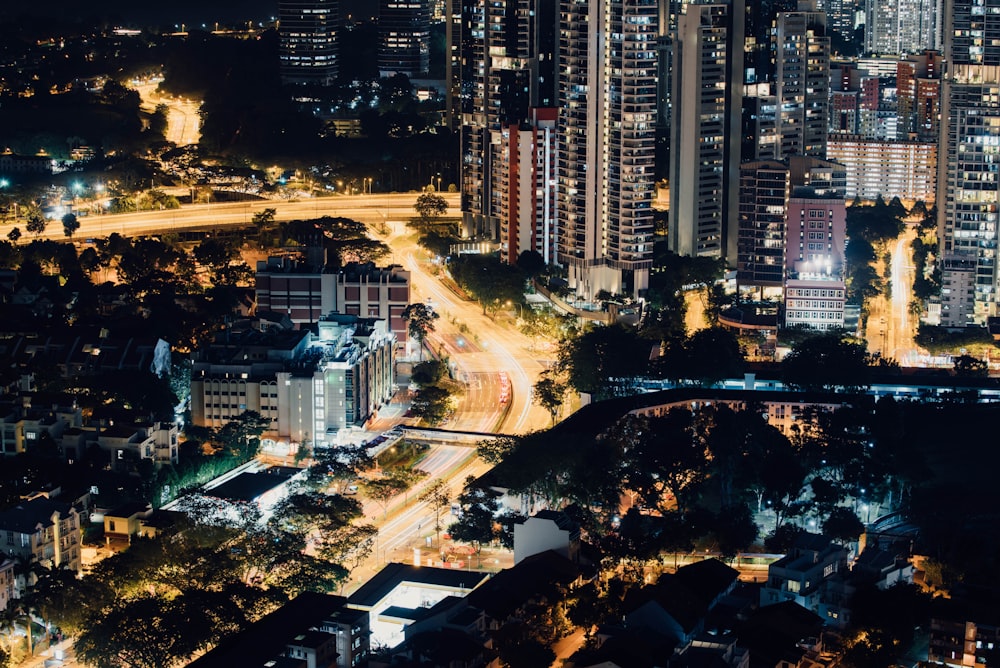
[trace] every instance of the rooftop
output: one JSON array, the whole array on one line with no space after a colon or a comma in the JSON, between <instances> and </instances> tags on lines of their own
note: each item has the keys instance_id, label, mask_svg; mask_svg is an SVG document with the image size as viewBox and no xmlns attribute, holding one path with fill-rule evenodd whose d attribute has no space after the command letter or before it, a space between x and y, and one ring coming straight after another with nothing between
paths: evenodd
<instances>
[{"instance_id":1,"label":"rooftop","mask_svg":"<svg viewBox=\"0 0 1000 668\"><path fill-rule=\"evenodd\" d=\"M273 467L257 473L251 473L245 472L234 478L206 492L211 496L232 501L254 501L267 492L285 483L295 475L298 470L285 467Z\"/></svg>"},{"instance_id":2,"label":"rooftop","mask_svg":"<svg viewBox=\"0 0 1000 668\"><path fill-rule=\"evenodd\" d=\"M57 512L64 516L70 512L71 508L70 504L63 503L45 498L37 498L21 503L0 513L0 529L28 534L35 532L39 526L52 526L52 515Z\"/></svg>"},{"instance_id":3,"label":"rooftop","mask_svg":"<svg viewBox=\"0 0 1000 668\"><path fill-rule=\"evenodd\" d=\"M317 626L338 611L346 601L343 597L312 592L303 592L293 600L253 624L244 631L225 640L212 650L188 665L199 668L231 668L235 666L264 666L266 662L277 659L289 644L296 644L297 637L308 633L310 628Z\"/></svg>"},{"instance_id":4,"label":"rooftop","mask_svg":"<svg viewBox=\"0 0 1000 668\"><path fill-rule=\"evenodd\" d=\"M347 599L348 606L359 608L373 608L401 584L422 585L437 588L465 589L471 591L489 579L490 574L442 568L417 566L400 563L389 563Z\"/></svg>"}]
</instances>

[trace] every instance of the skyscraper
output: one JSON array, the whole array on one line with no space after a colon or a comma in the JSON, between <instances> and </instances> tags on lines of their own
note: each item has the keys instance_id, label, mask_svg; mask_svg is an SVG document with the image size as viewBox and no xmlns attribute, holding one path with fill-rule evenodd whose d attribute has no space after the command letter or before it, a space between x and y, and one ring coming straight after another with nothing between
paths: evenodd
<instances>
[{"instance_id":1,"label":"skyscraper","mask_svg":"<svg viewBox=\"0 0 1000 668\"><path fill-rule=\"evenodd\" d=\"M945 56L946 70L943 82L938 178L939 236L943 263L941 324L948 326L983 325L987 317L996 316L1000 281L997 265L998 211L1000 204L1000 50L1000 0L953 0L947 4L946 33L948 37Z\"/></svg>"},{"instance_id":2,"label":"skyscraper","mask_svg":"<svg viewBox=\"0 0 1000 668\"><path fill-rule=\"evenodd\" d=\"M380 41L378 55L378 65L380 76L386 77L396 74L404 74L411 78L416 78L427 73L429 66L430 40L430 8L428 0L381 0L379 12L379 31Z\"/></svg>"},{"instance_id":3,"label":"skyscraper","mask_svg":"<svg viewBox=\"0 0 1000 668\"><path fill-rule=\"evenodd\" d=\"M900 61L897 67L897 107L898 111L897 138L902 139L914 138L923 141L935 141L940 133L939 119L941 87L940 74L942 65L940 52L926 50L923 54L911 55Z\"/></svg>"},{"instance_id":4,"label":"skyscraper","mask_svg":"<svg viewBox=\"0 0 1000 668\"><path fill-rule=\"evenodd\" d=\"M339 27L339 6L337 0L279 0L280 73L284 83L299 84L331 85L335 82L338 74L337 57L337 31Z\"/></svg>"},{"instance_id":5,"label":"skyscraper","mask_svg":"<svg viewBox=\"0 0 1000 668\"><path fill-rule=\"evenodd\" d=\"M744 16L742 0L734 0L733 4L685 5L678 22L674 61L670 183L669 242L671 250L679 254L724 258L734 261L737 255L737 225L743 79L743 36Z\"/></svg>"},{"instance_id":6,"label":"skyscraper","mask_svg":"<svg viewBox=\"0 0 1000 668\"><path fill-rule=\"evenodd\" d=\"M526 157L516 145L519 131L537 128L538 118L548 119L549 115L536 113L537 109L554 107L556 86L555 59L557 21L555 0L522 0L506 3L489 0L464 0L462 15L461 83L460 87L463 232L469 236L500 238L502 220L517 227L519 223L511 220L512 213L527 204L523 197L530 191L514 192L510 158ZM516 259L517 249L508 249L512 259ZM519 198L520 203L511 203L511 197Z\"/></svg>"},{"instance_id":7,"label":"skyscraper","mask_svg":"<svg viewBox=\"0 0 1000 668\"><path fill-rule=\"evenodd\" d=\"M908 53L918 53L928 49L940 49L942 36L940 28L943 9L942 5L947 4L949 0L865 0L865 50L870 53L902 55Z\"/></svg>"},{"instance_id":8,"label":"skyscraper","mask_svg":"<svg viewBox=\"0 0 1000 668\"><path fill-rule=\"evenodd\" d=\"M559 262L568 268L570 285L589 298L600 290L637 295L647 287L652 258L655 132L657 105L657 77L658 3L654 0L562 0L559 53L559 155L558 174Z\"/></svg>"},{"instance_id":9,"label":"skyscraper","mask_svg":"<svg viewBox=\"0 0 1000 668\"><path fill-rule=\"evenodd\" d=\"M815 3L808 0L800 0L798 11L778 12L775 29L775 95L778 108L777 121L781 148L779 157L794 155L809 155L825 158L829 118L830 63L830 40L826 30L826 14L815 9Z\"/></svg>"}]
</instances>

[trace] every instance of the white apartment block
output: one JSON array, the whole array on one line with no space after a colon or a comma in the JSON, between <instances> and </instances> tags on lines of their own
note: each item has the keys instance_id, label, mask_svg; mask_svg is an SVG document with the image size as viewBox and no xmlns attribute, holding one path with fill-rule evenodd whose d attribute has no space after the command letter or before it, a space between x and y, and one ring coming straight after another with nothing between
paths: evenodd
<instances>
[{"instance_id":1,"label":"white apartment block","mask_svg":"<svg viewBox=\"0 0 1000 668\"><path fill-rule=\"evenodd\" d=\"M842 328L844 324L844 308L846 300L846 287L841 280L812 280L790 279L785 284L785 327L803 326L821 330Z\"/></svg>"},{"instance_id":2,"label":"white apartment block","mask_svg":"<svg viewBox=\"0 0 1000 668\"><path fill-rule=\"evenodd\" d=\"M859 136L833 135L828 144L828 159L845 165L847 176L845 196L849 200L858 197L864 200L873 200L880 195L887 201L895 197L912 201L921 200L929 204L936 199L937 166L938 148L934 142L928 142L866 139Z\"/></svg>"},{"instance_id":3,"label":"white apartment block","mask_svg":"<svg viewBox=\"0 0 1000 668\"><path fill-rule=\"evenodd\" d=\"M338 431L364 422L389 401L395 390L395 337L384 321L332 314L320 321L313 332L284 332L265 336L259 333L248 333L239 341L230 345L219 344L204 351L195 363L192 378L192 418L195 424L220 427L249 409L271 420L271 428L263 435L277 447L308 441L315 445L334 443Z\"/></svg>"}]
</instances>

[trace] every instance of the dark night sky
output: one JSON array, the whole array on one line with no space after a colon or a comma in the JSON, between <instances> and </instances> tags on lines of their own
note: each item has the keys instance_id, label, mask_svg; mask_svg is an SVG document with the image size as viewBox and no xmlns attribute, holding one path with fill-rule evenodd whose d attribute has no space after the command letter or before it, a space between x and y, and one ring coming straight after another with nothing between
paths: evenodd
<instances>
[{"instance_id":1,"label":"dark night sky","mask_svg":"<svg viewBox=\"0 0 1000 668\"><path fill-rule=\"evenodd\" d=\"M244 21L249 20L266 21L277 14L277 0L0 0L0 21L8 21L25 14L40 17L58 17L70 20L97 18L108 19L134 26L178 24L182 22L189 24ZM341 0L341 15L371 13L371 8L376 6L378 0Z\"/></svg>"}]
</instances>

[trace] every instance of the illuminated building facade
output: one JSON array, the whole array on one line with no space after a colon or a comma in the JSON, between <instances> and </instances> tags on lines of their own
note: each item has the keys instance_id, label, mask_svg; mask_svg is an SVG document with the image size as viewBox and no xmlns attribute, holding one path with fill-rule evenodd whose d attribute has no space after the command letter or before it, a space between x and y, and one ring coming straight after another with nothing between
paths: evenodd
<instances>
[{"instance_id":1,"label":"illuminated building facade","mask_svg":"<svg viewBox=\"0 0 1000 668\"><path fill-rule=\"evenodd\" d=\"M778 12L774 38L776 70L775 87L778 109L777 121L781 144L779 158L795 155L809 155L825 158L829 119L830 61L830 38L826 31L826 14L816 10L813 2L799 2L800 11Z\"/></svg>"},{"instance_id":2,"label":"illuminated building facade","mask_svg":"<svg viewBox=\"0 0 1000 668\"><path fill-rule=\"evenodd\" d=\"M535 158L526 153L524 132L552 135L538 123L551 116L543 110L554 107L556 91L556 32L558 24L555 0L520 0L508 3L483 0L464 0L462 15L461 82L460 86L463 236L509 241L509 229L530 226L530 220L517 220L519 213L535 195L512 170L520 169ZM516 260L516 252L506 249Z\"/></svg>"},{"instance_id":3,"label":"illuminated building facade","mask_svg":"<svg viewBox=\"0 0 1000 668\"><path fill-rule=\"evenodd\" d=\"M655 0L562 0L560 37L558 207L559 228L558 259L567 268L570 286L589 299L601 290L638 296L647 286L652 257L657 107L657 53L659 6Z\"/></svg>"},{"instance_id":4,"label":"illuminated building facade","mask_svg":"<svg viewBox=\"0 0 1000 668\"><path fill-rule=\"evenodd\" d=\"M382 0L380 4L379 17L379 29L380 41L378 55L379 74L383 77L390 77L396 74L404 74L412 79L426 74L429 68L430 38L430 7L427 0Z\"/></svg>"},{"instance_id":5,"label":"illuminated building facade","mask_svg":"<svg viewBox=\"0 0 1000 668\"><path fill-rule=\"evenodd\" d=\"M337 29L340 24L338 0L279 0L280 71L283 82L291 84L309 84L327 86L334 84L338 75L337 52Z\"/></svg>"},{"instance_id":6,"label":"illuminated building facade","mask_svg":"<svg viewBox=\"0 0 1000 668\"><path fill-rule=\"evenodd\" d=\"M942 279L945 286L967 282L971 275L975 287L970 299L963 291L941 293L941 324L947 326L984 325L987 317L998 315L998 290L1000 279L997 268L998 210L1000 195L1000 44L1000 0L954 0L948 3L948 40L945 56L947 67L943 84L938 185L940 254L944 260Z\"/></svg>"},{"instance_id":7,"label":"illuminated building facade","mask_svg":"<svg viewBox=\"0 0 1000 668\"><path fill-rule=\"evenodd\" d=\"M738 1L730 5L685 5L677 28L672 99L672 121L670 180L669 244L672 251L682 255L735 259L737 254L737 227L742 108L743 56L731 57L743 53L743 3Z\"/></svg>"},{"instance_id":8,"label":"illuminated building facade","mask_svg":"<svg viewBox=\"0 0 1000 668\"><path fill-rule=\"evenodd\" d=\"M933 202L936 196L937 144L930 142L867 139L859 136L838 135L831 138L828 147L828 157L844 165L846 169L845 196L850 199L858 197L864 200L875 200L880 194L887 202L896 196L904 200Z\"/></svg>"}]
</instances>

